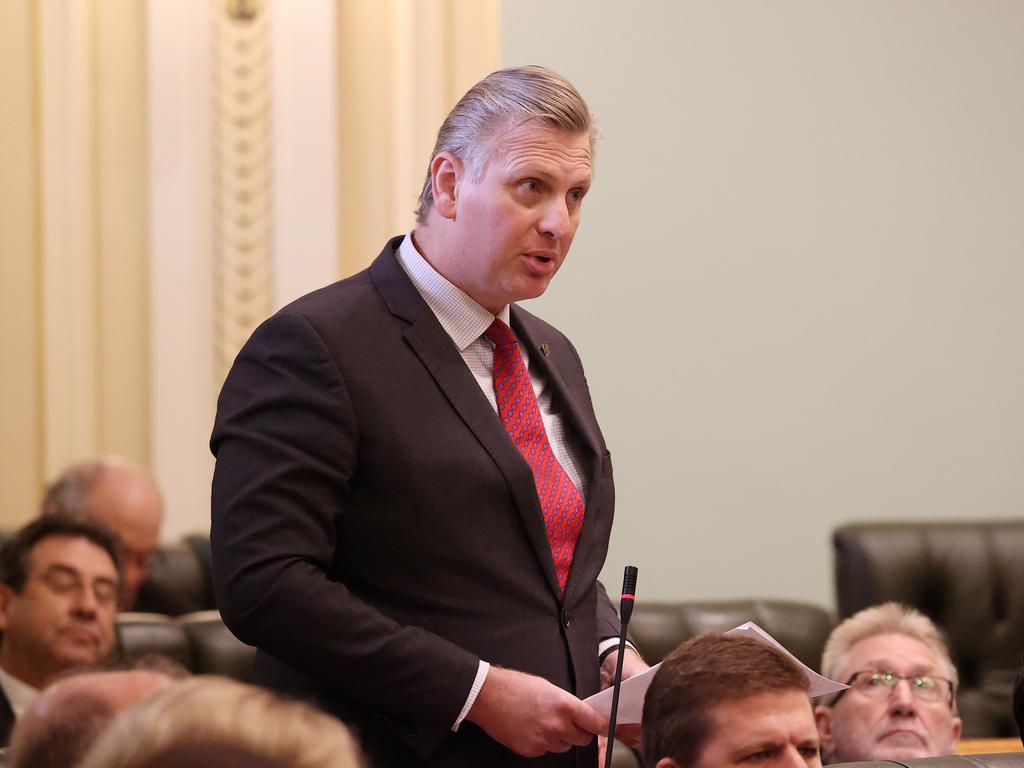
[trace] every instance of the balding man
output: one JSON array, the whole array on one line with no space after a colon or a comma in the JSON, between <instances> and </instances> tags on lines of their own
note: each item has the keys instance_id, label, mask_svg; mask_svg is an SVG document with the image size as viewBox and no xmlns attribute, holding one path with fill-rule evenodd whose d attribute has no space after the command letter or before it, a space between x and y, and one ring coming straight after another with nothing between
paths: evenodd
<instances>
[{"instance_id":1,"label":"balding man","mask_svg":"<svg viewBox=\"0 0 1024 768\"><path fill-rule=\"evenodd\" d=\"M128 670L85 673L59 680L47 688L18 721L12 735L9 762L10 768L51 768L76 765L88 750L98 735L117 714L169 686L174 681L165 673L147 670Z\"/></svg>"},{"instance_id":2,"label":"balding man","mask_svg":"<svg viewBox=\"0 0 1024 768\"><path fill-rule=\"evenodd\" d=\"M140 588L147 577L150 558L157 547L164 513L160 493L152 477L145 470L118 457L105 457L97 460L77 464L67 469L48 487L41 508L42 514L61 513L85 516L104 523L119 537L123 580L119 606L122 611L136 608Z\"/></svg>"}]
</instances>

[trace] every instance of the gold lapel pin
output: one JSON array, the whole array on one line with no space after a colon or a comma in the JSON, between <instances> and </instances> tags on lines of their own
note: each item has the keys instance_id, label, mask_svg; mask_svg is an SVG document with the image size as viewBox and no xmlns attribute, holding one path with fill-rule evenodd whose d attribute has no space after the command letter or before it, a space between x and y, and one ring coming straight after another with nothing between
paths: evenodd
<instances>
[{"instance_id":1,"label":"gold lapel pin","mask_svg":"<svg viewBox=\"0 0 1024 768\"><path fill-rule=\"evenodd\" d=\"M545 342L545 343L540 344L540 349L542 353L545 357L548 357L550 353L550 349L549 345Z\"/></svg>"}]
</instances>

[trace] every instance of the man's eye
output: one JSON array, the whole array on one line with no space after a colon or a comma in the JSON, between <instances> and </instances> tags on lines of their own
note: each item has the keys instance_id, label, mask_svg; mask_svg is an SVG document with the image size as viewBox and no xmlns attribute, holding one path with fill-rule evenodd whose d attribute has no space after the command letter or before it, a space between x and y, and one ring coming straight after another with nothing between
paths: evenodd
<instances>
[{"instance_id":1,"label":"man's eye","mask_svg":"<svg viewBox=\"0 0 1024 768\"><path fill-rule=\"evenodd\" d=\"M761 750L751 754L744 758L742 762L754 763L758 763L766 761L772 756L772 752L769 750Z\"/></svg>"},{"instance_id":2,"label":"man's eye","mask_svg":"<svg viewBox=\"0 0 1024 768\"><path fill-rule=\"evenodd\" d=\"M913 679L913 683L916 688L923 690L932 690L935 686L935 682L932 678L926 677L917 677Z\"/></svg>"},{"instance_id":3,"label":"man's eye","mask_svg":"<svg viewBox=\"0 0 1024 768\"><path fill-rule=\"evenodd\" d=\"M78 588L78 580L73 575L65 573L50 573L43 579L49 586L56 591L61 592L72 590Z\"/></svg>"},{"instance_id":4,"label":"man's eye","mask_svg":"<svg viewBox=\"0 0 1024 768\"><path fill-rule=\"evenodd\" d=\"M585 194L585 191L580 189L575 189L570 191L569 196L571 200L575 203L581 202Z\"/></svg>"},{"instance_id":5,"label":"man's eye","mask_svg":"<svg viewBox=\"0 0 1024 768\"><path fill-rule=\"evenodd\" d=\"M819 754L819 746L807 746L799 749L801 755L806 758L816 758Z\"/></svg>"},{"instance_id":6,"label":"man's eye","mask_svg":"<svg viewBox=\"0 0 1024 768\"><path fill-rule=\"evenodd\" d=\"M105 584L99 584L94 587L94 592L97 602L106 605L114 604L117 598L117 588L112 585L104 583Z\"/></svg>"},{"instance_id":7,"label":"man's eye","mask_svg":"<svg viewBox=\"0 0 1024 768\"><path fill-rule=\"evenodd\" d=\"M540 182L534 179L526 179L520 183L520 187L525 191L533 193L540 191L541 187Z\"/></svg>"}]
</instances>

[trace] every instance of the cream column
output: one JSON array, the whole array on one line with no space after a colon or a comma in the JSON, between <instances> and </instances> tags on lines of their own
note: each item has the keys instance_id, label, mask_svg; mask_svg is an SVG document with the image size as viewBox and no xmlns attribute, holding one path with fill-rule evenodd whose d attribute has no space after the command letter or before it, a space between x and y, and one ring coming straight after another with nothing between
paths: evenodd
<instances>
[{"instance_id":1,"label":"cream column","mask_svg":"<svg viewBox=\"0 0 1024 768\"><path fill-rule=\"evenodd\" d=\"M208 0L151 0L147 3L149 120L151 304L152 438L153 470L163 490L168 513L163 537L171 539L187 531L209 528L209 492L213 460L206 445L213 419L216 389L213 315L211 91L211 7Z\"/></svg>"},{"instance_id":2,"label":"cream column","mask_svg":"<svg viewBox=\"0 0 1024 768\"><path fill-rule=\"evenodd\" d=\"M11 528L34 515L44 483L74 461L105 453L118 453L143 464L148 460L147 317L142 90L142 12L131 0L67 3L60 0L3 3L2 28L3 173L2 226L3 381L0 402L3 501L0 524Z\"/></svg>"},{"instance_id":3,"label":"cream column","mask_svg":"<svg viewBox=\"0 0 1024 768\"><path fill-rule=\"evenodd\" d=\"M406 232L413 226L415 209L438 127L451 107L470 86L499 66L499 2L495 0L338 0L338 55L340 207L338 211L341 272L348 275L364 267L376 256L388 236Z\"/></svg>"},{"instance_id":4,"label":"cream column","mask_svg":"<svg viewBox=\"0 0 1024 768\"><path fill-rule=\"evenodd\" d=\"M36 505L43 478L40 379L40 342L38 240L35 202L37 195L36 159L39 145L36 137L34 20L30 0L0 3L0 167L4 168L0 176L0 357L4 369L0 379L0 449L5 457L0 463L0 526L13 527L28 518Z\"/></svg>"}]
</instances>

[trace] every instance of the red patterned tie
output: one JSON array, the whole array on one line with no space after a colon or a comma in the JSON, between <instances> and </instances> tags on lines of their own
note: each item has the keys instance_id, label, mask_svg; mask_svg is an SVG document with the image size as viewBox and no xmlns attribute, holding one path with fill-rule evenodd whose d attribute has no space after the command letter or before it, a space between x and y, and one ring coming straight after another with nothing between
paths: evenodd
<instances>
[{"instance_id":1,"label":"red patterned tie","mask_svg":"<svg viewBox=\"0 0 1024 768\"><path fill-rule=\"evenodd\" d=\"M484 334L495 344L493 374L493 383L500 418L505 429L532 469L560 589L564 591L571 566L575 546L584 519L584 500L558 461L551 448L530 378L516 338L510 328L496 318Z\"/></svg>"}]
</instances>

